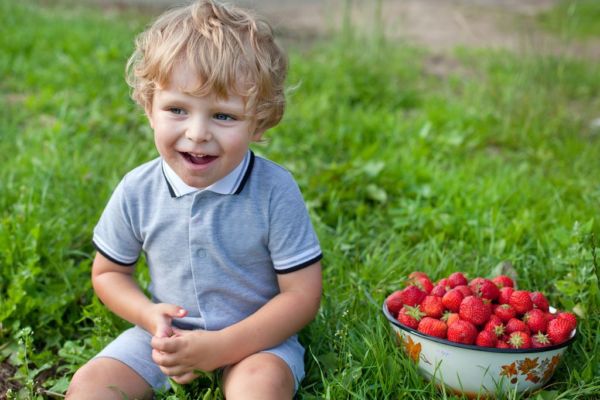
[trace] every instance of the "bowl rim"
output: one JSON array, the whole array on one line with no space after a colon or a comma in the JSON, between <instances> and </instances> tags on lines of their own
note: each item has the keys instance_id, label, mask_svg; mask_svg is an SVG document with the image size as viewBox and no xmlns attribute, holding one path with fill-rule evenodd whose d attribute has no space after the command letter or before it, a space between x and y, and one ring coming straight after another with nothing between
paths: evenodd
<instances>
[{"instance_id":1,"label":"bowl rim","mask_svg":"<svg viewBox=\"0 0 600 400\"><path fill-rule=\"evenodd\" d=\"M392 316L387 307L384 300L382 309L384 314L390 323L402 330L428 340L455 347L478 351L494 353L511 353L515 354L532 353L540 353L565 348L573 342L577 335L577 330L575 327L574 331L569 339L559 344L540 348L512 349L502 349L486 347L474 345L470 345L454 342L448 340L426 335L414 329L401 324L397 319Z\"/></svg>"}]
</instances>

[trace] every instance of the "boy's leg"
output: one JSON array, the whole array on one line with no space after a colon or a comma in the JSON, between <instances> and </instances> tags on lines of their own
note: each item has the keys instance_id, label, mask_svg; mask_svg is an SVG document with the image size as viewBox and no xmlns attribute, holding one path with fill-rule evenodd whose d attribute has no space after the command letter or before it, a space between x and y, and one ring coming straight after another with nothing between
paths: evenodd
<instances>
[{"instance_id":1,"label":"boy's leg","mask_svg":"<svg viewBox=\"0 0 600 400\"><path fill-rule=\"evenodd\" d=\"M295 391L295 380L290 368L284 360L274 354L266 352L263 352L254 354L239 362L226 368L223 373L223 387L226 400L247 399L273 399L277 400L286 399L291 399Z\"/></svg>"},{"instance_id":2,"label":"boy's leg","mask_svg":"<svg viewBox=\"0 0 600 400\"><path fill-rule=\"evenodd\" d=\"M153 395L153 391L150 385L138 374L132 369L122 362L112 358L100 357L91 360L78 370L73 377L67 392L66 399L73 400L83 399L87 400L132 399L151 399Z\"/></svg>"}]
</instances>

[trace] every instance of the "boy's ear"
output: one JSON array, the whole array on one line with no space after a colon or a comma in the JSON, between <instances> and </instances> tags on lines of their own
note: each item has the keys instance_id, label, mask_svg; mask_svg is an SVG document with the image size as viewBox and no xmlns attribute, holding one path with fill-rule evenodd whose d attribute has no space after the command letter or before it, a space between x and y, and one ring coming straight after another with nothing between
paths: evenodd
<instances>
[{"instance_id":1,"label":"boy's ear","mask_svg":"<svg viewBox=\"0 0 600 400\"><path fill-rule=\"evenodd\" d=\"M263 134L265 133L265 129L259 129L261 130L256 129L252 135L252 141L254 141L259 142L262 138Z\"/></svg>"}]
</instances>

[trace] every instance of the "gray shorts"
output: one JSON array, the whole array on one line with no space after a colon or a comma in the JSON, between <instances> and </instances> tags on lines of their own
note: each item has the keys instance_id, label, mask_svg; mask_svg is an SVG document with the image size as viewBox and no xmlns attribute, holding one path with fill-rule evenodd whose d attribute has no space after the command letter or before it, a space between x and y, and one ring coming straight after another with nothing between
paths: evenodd
<instances>
[{"instance_id":1,"label":"gray shorts","mask_svg":"<svg viewBox=\"0 0 600 400\"><path fill-rule=\"evenodd\" d=\"M152 336L145 330L136 326L125 331L101 351L95 358L102 357L112 358L121 361L135 371L152 386L155 391L170 388L168 378L153 361L151 355L152 349L150 344ZM283 359L290 368L295 380L295 390L297 390L300 383L304 377L304 349L298 341L296 335L277 346L263 351L276 355Z\"/></svg>"}]
</instances>

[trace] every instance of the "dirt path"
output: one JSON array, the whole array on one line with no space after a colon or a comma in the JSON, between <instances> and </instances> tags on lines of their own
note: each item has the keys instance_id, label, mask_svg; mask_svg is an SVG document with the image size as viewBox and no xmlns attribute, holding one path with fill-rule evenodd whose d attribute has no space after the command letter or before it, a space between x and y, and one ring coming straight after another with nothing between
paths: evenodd
<instances>
[{"instance_id":1,"label":"dirt path","mask_svg":"<svg viewBox=\"0 0 600 400\"><path fill-rule=\"evenodd\" d=\"M228 0L231 2L254 8L274 22L276 28L285 39L304 42L327 36L342 26L346 10L350 4L353 29L369 33L382 29L388 38L426 47L437 53L445 53L459 46L482 48L502 48L517 51L539 51L553 54L560 53L600 60L600 40L589 40L585 42L567 45L540 29L534 20L536 16L554 6L558 0L381 0L381 7L377 16L377 0ZM187 2L183 0L85 0L106 5L132 5L150 8L158 14L158 9Z\"/></svg>"}]
</instances>

